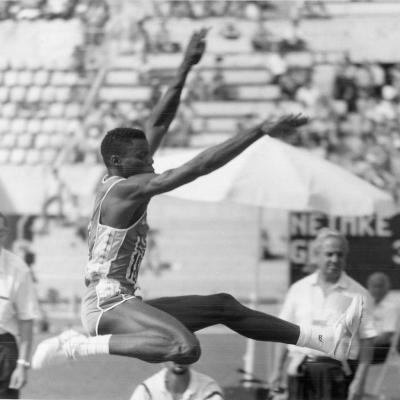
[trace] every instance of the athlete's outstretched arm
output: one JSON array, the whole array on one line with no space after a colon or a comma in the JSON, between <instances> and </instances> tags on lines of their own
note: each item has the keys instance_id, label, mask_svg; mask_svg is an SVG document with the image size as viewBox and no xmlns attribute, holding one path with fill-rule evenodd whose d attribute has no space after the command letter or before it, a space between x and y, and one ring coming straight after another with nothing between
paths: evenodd
<instances>
[{"instance_id":1,"label":"athlete's outstretched arm","mask_svg":"<svg viewBox=\"0 0 400 400\"><path fill-rule=\"evenodd\" d=\"M204 28L199 31L194 32L186 48L183 59L177 70L176 75L170 84L165 94L156 105L149 118L146 124L146 133L148 140L150 152L153 155L158 148L170 125L176 114L180 101L181 94L187 77L192 67L200 61L205 50L207 29Z\"/></svg>"},{"instance_id":2,"label":"athlete's outstretched arm","mask_svg":"<svg viewBox=\"0 0 400 400\"><path fill-rule=\"evenodd\" d=\"M129 202L145 201L155 195L167 192L190 182L201 176L208 174L221 167L237 156L253 143L265 135L269 135L273 137L283 137L292 134L296 128L301 126L307 123L307 118L300 116L286 116L281 118L276 122L266 121L245 132L223 142L202 152L191 160L179 167L164 172L160 174L143 174L140 176L132 176L125 181L118 185L119 196Z\"/></svg>"}]
</instances>

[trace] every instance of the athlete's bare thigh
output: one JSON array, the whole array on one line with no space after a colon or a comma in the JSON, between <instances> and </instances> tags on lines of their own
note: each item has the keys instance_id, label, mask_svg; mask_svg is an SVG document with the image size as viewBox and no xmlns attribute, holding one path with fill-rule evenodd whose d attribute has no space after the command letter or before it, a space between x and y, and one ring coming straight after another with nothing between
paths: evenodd
<instances>
[{"instance_id":1,"label":"athlete's bare thigh","mask_svg":"<svg viewBox=\"0 0 400 400\"><path fill-rule=\"evenodd\" d=\"M148 304L139 299L134 298L128 300L121 304L103 313L100 319L98 329L98 334L129 334L140 333L144 331L155 330L162 332L167 331L172 333L185 334L190 334L187 328L180 322L171 315Z\"/></svg>"}]
</instances>

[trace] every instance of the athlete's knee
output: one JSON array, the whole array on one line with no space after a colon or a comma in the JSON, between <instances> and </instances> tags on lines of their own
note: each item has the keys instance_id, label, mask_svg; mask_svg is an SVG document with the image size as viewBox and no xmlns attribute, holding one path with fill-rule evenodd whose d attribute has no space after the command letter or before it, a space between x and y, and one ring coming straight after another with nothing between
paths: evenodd
<instances>
[{"instance_id":1,"label":"athlete's knee","mask_svg":"<svg viewBox=\"0 0 400 400\"><path fill-rule=\"evenodd\" d=\"M198 361L201 355L201 349L199 341L195 335L185 335L178 338L174 341L173 349L173 353L171 359L173 361L182 363L186 364L190 364Z\"/></svg>"},{"instance_id":2,"label":"athlete's knee","mask_svg":"<svg viewBox=\"0 0 400 400\"><path fill-rule=\"evenodd\" d=\"M221 309L224 315L230 315L235 314L236 310L240 307L240 303L230 294L226 293L220 293L215 295L216 297L216 301L218 305Z\"/></svg>"}]
</instances>

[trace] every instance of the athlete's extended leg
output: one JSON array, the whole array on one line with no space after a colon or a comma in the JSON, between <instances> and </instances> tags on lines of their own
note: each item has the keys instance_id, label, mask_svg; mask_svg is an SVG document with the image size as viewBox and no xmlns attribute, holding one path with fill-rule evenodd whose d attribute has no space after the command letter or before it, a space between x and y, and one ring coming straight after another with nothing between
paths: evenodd
<instances>
[{"instance_id":1,"label":"athlete's extended leg","mask_svg":"<svg viewBox=\"0 0 400 400\"><path fill-rule=\"evenodd\" d=\"M162 298L146 301L152 306L170 314L180 321L192 332L213 325L222 324L244 336L255 340L279 342L313 348L324 352L338 359L345 359L350 349L347 342L351 342L358 329L361 320L363 309L363 301L361 297L349 298L348 308L334 326L328 327L316 327L304 325L299 326L264 313L245 307L229 294L222 293L208 296L185 296L166 298Z\"/></svg>"},{"instance_id":2,"label":"athlete's extended leg","mask_svg":"<svg viewBox=\"0 0 400 400\"><path fill-rule=\"evenodd\" d=\"M200 356L200 346L197 338L180 322L172 316L137 299L131 299L104 313L100 320L98 330L99 335L111 334L109 349L110 354L134 357L149 362L175 361L181 363L192 363L198 360Z\"/></svg>"},{"instance_id":3,"label":"athlete's extended leg","mask_svg":"<svg viewBox=\"0 0 400 400\"><path fill-rule=\"evenodd\" d=\"M167 297L146 301L146 303L173 316L184 324L190 331L194 332L207 327L218 324L222 324L243 336L256 340L278 342L293 344L297 343L300 334L300 330L299 326L265 313L260 312L246 307L236 300L232 295L224 293L220 293L206 296L192 295L187 296Z\"/></svg>"}]
</instances>

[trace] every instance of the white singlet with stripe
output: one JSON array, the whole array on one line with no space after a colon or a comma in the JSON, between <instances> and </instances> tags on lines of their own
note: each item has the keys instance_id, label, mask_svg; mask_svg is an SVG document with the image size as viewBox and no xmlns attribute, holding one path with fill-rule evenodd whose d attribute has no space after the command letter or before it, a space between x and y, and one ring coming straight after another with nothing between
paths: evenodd
<instances>
[{"instance_id":1,"label":"white singlet with stripe","mask_svg":"<svg viewBox=\"0 0 400 400\"><path fill-rule=\"evenodd\" d=\"M88 239L89 251L89 259L85 269L85 282L87 286L94 287L97 295L98 305L110 298L120 294L133 295L135 291L140 265L146 249L146 239L148 228L146 217L146 211L134 224L127 228L123 229L114 228L101 223L101 207L102 203L109 192L114 186L125 179L117 176L103 178L101 185L96 197L93 213L89 225L89 235Z\"/></svg>"}]
</instances>

